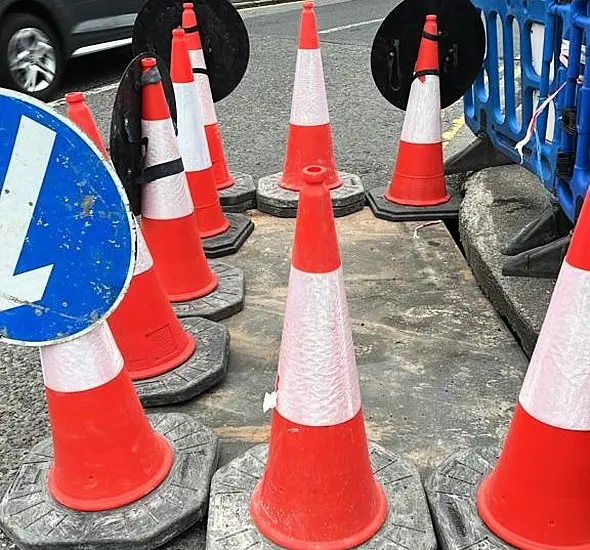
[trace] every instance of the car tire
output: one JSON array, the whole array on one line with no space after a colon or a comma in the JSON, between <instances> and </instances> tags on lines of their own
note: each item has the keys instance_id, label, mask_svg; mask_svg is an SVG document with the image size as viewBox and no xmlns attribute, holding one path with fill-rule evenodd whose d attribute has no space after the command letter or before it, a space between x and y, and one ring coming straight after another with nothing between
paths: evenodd
<instances>
[{"instance_id":1,"label":"car tire","mask_svg":"<svg viewBox=\"0 0 590 550\"><path fill-rule=\"evenodd\" d=\"M53 27L35 15L24 13L9 14L0 25L0 80L4 86L43 100L51 99L55 94L60 84L65 62L59 38ZM19 53L23 55L23 60L19 67L15 67L13 61Z\"/></svg>"}]
</instances>

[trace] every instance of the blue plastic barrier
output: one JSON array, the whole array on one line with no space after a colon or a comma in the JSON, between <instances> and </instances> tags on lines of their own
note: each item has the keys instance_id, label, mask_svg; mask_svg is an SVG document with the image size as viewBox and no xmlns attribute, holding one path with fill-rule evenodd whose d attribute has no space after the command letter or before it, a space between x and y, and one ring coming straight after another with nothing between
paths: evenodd
<instances>
[{"instance_id":1,"label":"blue plastic barrier","mask_svg":"<svg viewBox=\"0 0 590 550\"><path fill-rule=\"evenodd\" d=\"M590 166L589 157L590 135L590 68L585 62L585 57L582 51L583 45L589 43L590 35L590 0L575 0L570 4L549 0L548 5L547 30L557 34L559 27L567 26L567 32L569 40L569 59L566 74L566 85L559 97L559 111L561 115L563 129L557 149L560 161L565 168L557 171L554 180L554 189L564 211L571 221L576 221L590 183ZM546 42L544 56L547 60L551 53L551 44ZM579 74L584 74L583 85L579 83Z\"/></svg>"},{"instance_id":2,"label":"blue plastic barrier","mask_svg":"<svg viewBox=\"0 0 590 550\"><path fill-rule=\"evenodd\" d=\"M548 9L543 0L471 0L481 12L486 28L487 49L482 72L464 98L465 122L477 136L487 136L496 149L515 162L520 163L521 159L514 147L525 135L534 110L565 78L565 68L558 63L564 28L560 17L553 17L551 30L544 28ZM561 138L561 128L555 121L559 119L559 108L552 106L539 117L536 135L523 151L523 165L537 175L548 189L554 190L558 148ZM522 85L517 89L518 81Z\"/></svg>"}]
</instances>

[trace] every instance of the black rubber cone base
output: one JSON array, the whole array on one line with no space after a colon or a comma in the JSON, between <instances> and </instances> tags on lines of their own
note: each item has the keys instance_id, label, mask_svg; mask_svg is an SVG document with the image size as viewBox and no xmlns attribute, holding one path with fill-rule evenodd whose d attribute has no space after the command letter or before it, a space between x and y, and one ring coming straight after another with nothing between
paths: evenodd
<instances>
[{"instance_id":1,"label":"black rubber cone base","mask_svg":"<svg viewBox=\"0 0 590 550\"><path fill-rule=\"evenodd\" d=\"M564 212L556 198L551 197L548 206L534 219L529 223L510 240L504 247L501 252L504 256L516 256L524 252L549 245L555 241L569 235L574 226Z\"/></svg>"},{"instance_id":2,"label":"black rubber cone base","mask_svg":"<svg viewBox=\"0 0 590 550\"><path fill-rule=\"evenodd\" d=\"M502 541L489 530L479 515L476 503L476 496L480 485L486 475L491 472L498 458L498 448L483 448L458 452L447 459L435 471L426 483L426 490L439 543L440 550L463 550L467 549L504 550L512 550L514 547Z\"/></svg>"},{"instance_id":3,"label":"black rubber cone base","mask_svg":"<svg viewBox=\"0 0 590 550\"><path fill-rule=\"evenodd\" d=\"M182 319L182 324L185 330L194 336L197 344L196 349L192 357L182 365L162 375L147 379L134 381L135 388L144 407L151 407L174 404L190 400L203 393L217 384L226 376L229 359L230 338L228 329L223 325L204 319L196 318Z\"/></svg>"},{"instance_id":4,"label":"black rubber cone base","mask_svg":"<svg viewBox=\"0 0 590 550\"><path fill-rule=\"evenodd\" d=\"M479 171L486 168L514 164L514 161L496 149L488 137L476 137L474 141L465 148L448 159L445 163L445 175L451 175Z\"/></svg>"},{"instance_id":5,"label":"black rubber cone base","mask_svg":"<svg viewBox=\"0 0 590 550\"><path fill-rule=\"evenodd\" d=\"M510 277L529 277L553 279L557 279L571 241L571 236L569 235L545 245L525 251L515 256L510 257L505 263L502 269L502 275Z\"/></svg>"},{"instance_id":6,"label":"black rubber cone base","mask_svg":"<svg viewBox=\"0 0 590 550\"><path fill-rule=\"evenodd\" d=\"M219 196L222 207L225 212L241 213L256 208L257 203L256 198L256 185L251 175L245 174L232 174L235 180L235 184L229 188L219 191Z\"/></svg>"},{"instance_id":7,"label":"black rubber cone base","mask_svg":"<svg viewBox=\"0 0 590 550\"><path fill-rule=\"evenodd\" d=\"M383 186L372 190L367 193L367 197L369 205L374 215L378 218L390 221L420 221L443 220L454 219L458 218L461 202L461 198L451 192L451 198L449 202L441 205L426 207L405 206L392 203L384 198L384 194L387 190L387 186Z\"/></svg>"},{"instance_id":8,"label":"black rubber cone base","mask_svg":"<svg viewBox=\"0 0 590 550\"><path fill-rule=\"evenodd\" d=\"M213 261L208 264L218 277L219 283L215 291L204 297L189 302L177 303L173 304L174 310L179 318L201 317L214 321L219 321L227 318L239 312L244 308L245 294L245 281L243 271L233 266L219 262Z\"/></svg>"},{"instance_id":9,"label":"black rubber cone base","mask_svg":"<svg viewBox=\"0 0 590 550\"><path fill-rule=\"evenodd\" d=\"M282 188L280 184L282 173L278 173L260 179L258 183L257 194L258 209L262 212L281 218L296 218L299 199L299 193ZM350 215L363 209L365 204L365 191L359 176L347 173L338 172L344 185L331 191L333 209L335 217L342 217Z\"/></svg>"},{"instance_id":10,"label":"black rubber cone base","mask_svg":"<svg viewBox=\"0 0 590 550\"><path fill-rule=\"evenodd\" d=\"M243 245L254 230L254 224L248 216L241 214L231 213L227 213L226 217L230 223L230 228L223 233L213 237L202 239L203 247L207 258L217 258L227 256L236 253Z\"/></svg>"},{"instance_id":11,"label":"black rubber cone base","mask_svg":"<svg viewBox=\"0 0 590 550\"><path fill-rule=\"evenodd\" d=\"M35 446L20 467L0 506L0 527L21 550L151 550L161 546L203 519L207 510L210 482L218 462L218 438L210 430L188 415L171 413L154 415L150 419L156 430L168 439L174 451L174 462L171 472L161 485L140 500L127 506L104 512L78 512L65 507L55 501L48 491L48 474L52 461L52 440L44 441Z\"/></svg>"},{"instance_id":12,"label":"black rubber cone base","mask_svg":"<svg viewBox=\"0 0 590 550\"><path fill-rule=\"evenodd\" d=\"M418 471L413 464L374 444L370 444L370 454L374 472L386 495L388 502L388 516L381 530L369 541L357 547L361 549L382 550L388 549L435 550L437 546L426 499ZM221 469L215 475L212 482L208 521L206 550L244 550L257 548L270 550L281 548L263 537L254 526L250 514L250 498L264 471L268 453L268 445L259 445Z\"/></svg>"}]
</instances>

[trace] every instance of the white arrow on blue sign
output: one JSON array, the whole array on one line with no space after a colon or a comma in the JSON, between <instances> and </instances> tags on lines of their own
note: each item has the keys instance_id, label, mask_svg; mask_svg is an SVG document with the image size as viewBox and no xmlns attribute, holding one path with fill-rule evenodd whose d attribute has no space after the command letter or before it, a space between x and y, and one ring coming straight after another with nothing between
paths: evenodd
<instances>
[{"instance_id":1,"label":"white arrow on blue sign","mask_svg":"<svg viewBox=\"0 0 590 550\"><path fill-rule=\"evenodd\" d=\"M0 89L0 340L25 345L50 345L79 336L104 320L121 301L132 277L135 247L135 226L124 191L113 169L88 138L70 122L40 102L10 91Z\"/></svg>"}]
</instances>

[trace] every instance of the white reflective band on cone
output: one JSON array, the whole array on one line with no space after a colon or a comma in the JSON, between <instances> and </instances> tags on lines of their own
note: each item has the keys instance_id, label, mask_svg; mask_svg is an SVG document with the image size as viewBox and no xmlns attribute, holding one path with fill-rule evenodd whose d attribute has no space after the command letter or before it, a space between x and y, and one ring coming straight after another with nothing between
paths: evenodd
<instances>
[{"instance_id":1,"label":"white reflective band on cone","mask_svg":"<svg viewBox=\"0 0 590 550\"><path fill-rule=\"evenodd\" d=\"M85 391L100 387L117 377L123 369L124 362L107 322L103 323L90 332L72 341L41 348L41 360L45 387L58 392L69 393Z\"/></svg>"},{"instance_id":2,"label":"white reflective band on cone","mask_svg":"<svg viewBox=\"0 0 590 550\"><path fill-rule=\"evenodd\" d=\"M137 226L137 253L134 274L136 276L143 274L153 267L153 258L146 243L138 223Z\"/></svg>"},{"instance_id":3,"label":"white reflective band on cone","mask_svg":"<svg viewBox=\"0 0 590 550\"><path fill-rule=\"evenodd\" d=\"M142 186L142 216L151 219L160 219L165 220L182 218L193 213L194 209L185 172L168 176ZM146 168L166 163L181 158L176 137L171 119L154 121L142 120L143 136L148 138L147 151L145 161Z\"/></svg>"},{"instance_id":4,"label":"white reflective band on cone","mask_svg":"<svg viewBox=\"0 0 590 550\"><path fill-rule=\"evenodd\" d=\"M289 287L282 338L278 372L278 398L277 411L286 419L305 426L333 426L349 421L357 415L361 408L361 399L354 347L341 268L331 273L315 274L303 272L291 267Z\"/></svg>"},{"instance_id":5,"label":"white reflective band on cone","mask_svg":"<svg viewBox=\"0 0 590 550\"><path fill-rule=\"evenodd\" d=\"M206 170L212 166L199 97L196 85L193 81L192 83L173 83L177 108L178 144L186 172L194 172Z\"/></svg>"},{"instance_id":6,"label":"white reflective band on cone","mask_svg":"<svg viewBox=\"0 0 590 550\"><path fill-rule=\"evenodd\" d=\"M330 122L322 61L320 49L314 50L298 50L290 123L297 126L316 126L325 125Z\"/></svg>"},{"instance_id":7,"label":"white reflective band on cone","mask_svg":"<svg viewBox=\"0 0 590 550\"><path fill-rule=\"evenodd\" d=\"M194 77L201 102L202 112L205 126L209 126L218 123L217 119L208 74L196 73L195 72ZM193 69L202 69L206 70L206 64L202 50L190 50L189 52L191 63Z\"/></svg>"},{"instance_id":8,"label":"white reflective band on cone","mask_svg":"<svg viewBox=\"0 0 590 550\"><path fill-rule=\"evenodd\" d=\"M564 429L590 431L590 273L571 266L565 261L563 265L533 354L519 398L521 406L534 418L548 425Z\"/></svg>"},{"instance_id":9,"label":"white reflective band on cone","mask_svg":"<svg viewBox=\"0 0 590 550\"><path fill-rule=\"evenodd\" d=\"M173 124L171 119L161 120L148 120L142 119L142 136L147 139L147 147L145 161L145 166L150 167L172 161L181 157Z\"/></svg>"},{"instance_id":10,"label":"white reflective band on cone","mask_svg":"<svg viewBox=\"0 0 590 550\"><path fill-rule=\"evenodd\" d=\"M439 77L434 75L426 75L423 82L418 78L414 79L412 85L403 125L401 140L407 143L429 144L442 142L442 121Z\"/></svg>"}]
</instances>

